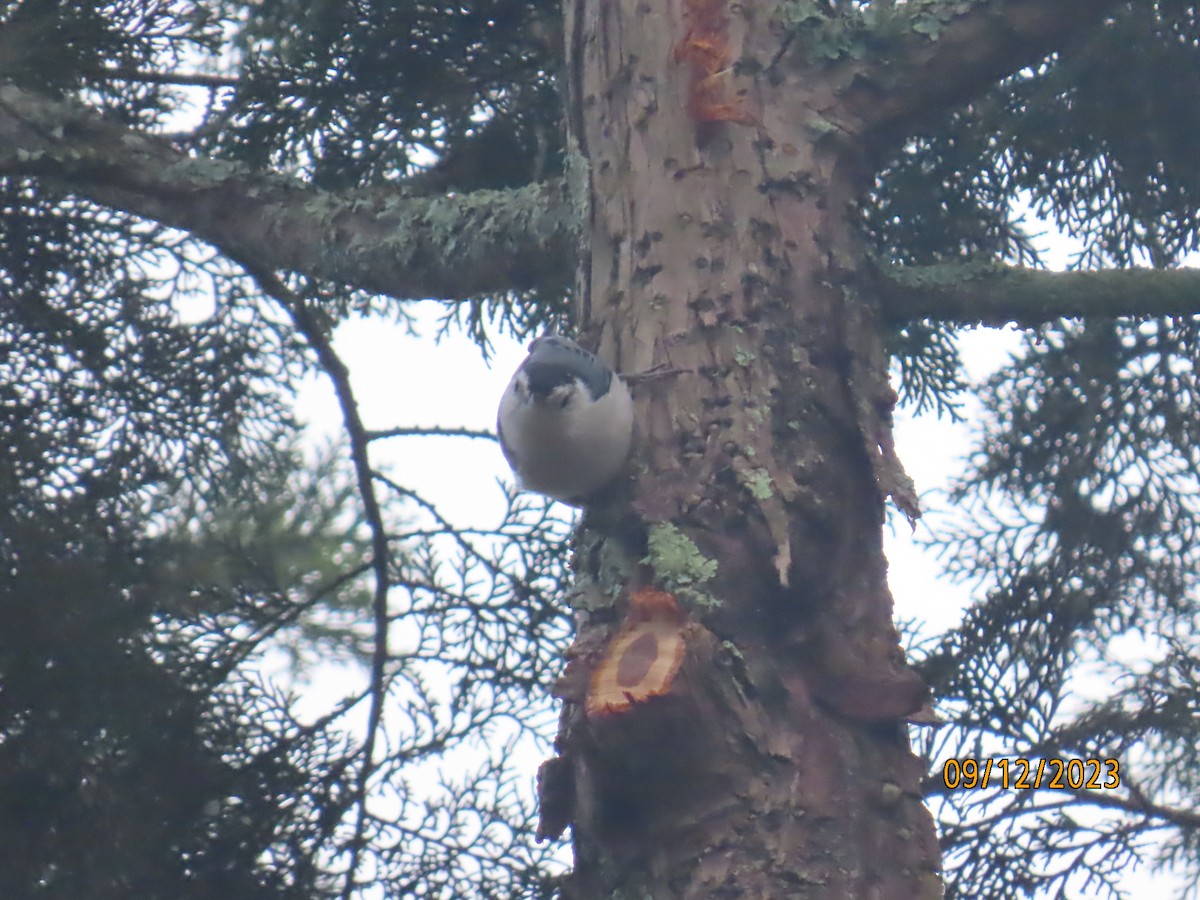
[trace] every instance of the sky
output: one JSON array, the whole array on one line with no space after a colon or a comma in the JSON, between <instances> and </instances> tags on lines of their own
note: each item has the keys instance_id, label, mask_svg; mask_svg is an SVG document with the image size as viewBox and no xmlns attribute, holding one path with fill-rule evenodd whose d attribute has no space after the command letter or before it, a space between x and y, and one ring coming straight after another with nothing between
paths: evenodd
<instances>
[{"instance_id":1,"label":"sky","mask_svg":"<svg viewBox=\"0 0 1200 900\"><path fill-rule=\"evenodd\" d=\"M497 338L492 365L485 364L477 348L464 338L452 337L438 343L427 337L408 337L401 328L376 319L352 319L338 327L334 344L348 366L361 413L368 428L431 426L494 430L496 406L509 377L526 353L523 344L508 338ZM497 444L488 441L447 438L397 438L372 444L375 460L394 466L456 522L476 524L499 520L504 506L497 479L513 480ZM965 397L968 424L953 424L929 415L916 419L901 408L897 417L896 438L901 459L923 495L927 513L936 520L936 491L945 487L948 475L960 470L970 444L973 397ZM919 550L907 528L889 529L886 539L899 614L924 619L939 631L955 622L963 604L956 592L937 585L937 563ZM1001 366L1020 340L1016 330L980 329L963 333L961 340L967 377L983 378ZM341 419L331 388L323 379L308 379L299 392L296 407L299 416L312 425L313 435L337 433ZM427 302L420 329L432 335L440 307ZM897 590L912 580L921 585L918 590ZM930 589L945 602L931 603Z\"/></svg>"},{"instance_id":2,"label":"sky","mask_svg":"<svg viewBox=\"0 0 1200 900\"><path fill-rule=\"evenodd\" d=\"M497 338L492 362L485 363L475 345L458 335L436 344L432 338L442 306L429 302L412 304L422 335L415 337L379 318L347 320L338 327L334 344L348 368L363 419L369 429L421 426L494 430L496 404L512 372L526 353L524 347L512 339ZM942 576L939 562L917 542L937 526L940 492L964 463L978 411L975 399L964 396L964 422L953 423L930 414L917 418L902 408L896 416L897 452L921 493L925 515L915 536L904 526L884 530L890 584L898 617L919 621L931 635L955 625L970 599L968 586L951 584ZM402 480L435 504L454 524L487 528L500 520L504 504L497 479L512 480L497 444L491 441L444 438L400 438L372 443L372 462L402 472ZM967 378L977 382L998 369L1020 342L1016 329L980 329L961 333L959 340ZM308 436L315 448L341 429L341 415L328 381L314 376L303 383L296 398L295 413L310 426ZM304 703L314 718L357 688L356 675L342 667L325 674L313 673L304 689ZM1159 898L1178 894L1179 881L1134 870L1127 880L1133 898ZM1061 236L1051 237L1046 260L1050 268L1064 268L1075 248ZM529 771L530 785L541 755L532 752L523 762ZM205 310L183 311L185 318L204 318Z\"/></svg>"},{"instance_id":3,"label":"sky","mask_svg":"<svg viewBox=\"0 0 1200 900\"><path fill-rule=\"evenodd\" d=\"M510 339L497 339L493 361L487 365L474 345L461 336L433 342L440 305L416 304L418 329L428 336L413 337L377 319L351 319L338 328L334 344L350 370L361 413L368 428L435 426L493 430L497 402L512 372L526 353L522 345ZM457 525L486 527L499 521L504 506L498 480L512 481L498 445L490 441L444 438L401 438L373 443L374 463L397 467L405 483L420 491ZM915 537L906 526L885 529L885 547L889 562L889 581L899 617L920 621L931 635L956 624L970 598L968 586L949 583L942 575L938 561L917 543L927 525L919 524ZM963 410L965 421L957 424L930 414L917 418L902 408L897 415L896 441L899 455L920 490L926 517L935 529L941 502L938 494L961 467L970 447L978 402L966 395ZM979 329L961 333L960 344L967 377L976 382L1002 366L1020 342L1016 329ZM328 382L314 378L305 382L297 398L297 414L312 425L312 437L337 432L341 417ZM1179 883L1164 877L1131 870L1127 883L1133 897L1168 897ZM315 714L350 691L335 679L315 678L308 692ZM541 755L532 749L522 763L532 779Z\"/></svg>"},{"instance_id":4,"label":"sky","mask_svg":"<svg viewBox=\"0 0 1200 900\"><path fill-rule=\"evenodd\" d=\"M421 426L493 430L496 404L507 381L526 351L516 340L498 338L491 364L484 362L477 348L462 336L435 343L432 338L442 306L429 302L413 304L423 336L414 337L378 318L348 320L338 327L334 344L349 370L361 413L369 429ZM885 530L885 548L889 562L889 582L899 617L921 622L932 635L955 625L970 599L968 586L948 583L936 558L917 542L936 526L942 506L939 497L952 475L962 469L978 410L973 396L964 397L964 422L953 423L928 414L917 419L902 408L896 416L897 452L921 493L925 515L915 536L904 526ZM402 438L372 443L373 463L397 468L405 483L420 491L457 525L487 527L499 521L504 506L497 479L512 480L497 444L489 441L442 438ZM967 378L978 382L1000 367L1020 342L1016 329L980 329L961 333L959 340ZM309 438L315 448L341 429L341 416L328 380L312 376L300 387L295 406L297 416L310 424ZM315 717L357 688L352 671L332 668L327 674L313 673L304 689L304 703ZM1126 884L1133 898L1159 898L1178 894L1178 879L1132 871ZM1064 268L1077 247L1053 233L1044 248L1049 268ZM533 752L523 761L531 779L541 756ZM194 116L204 107L205 95L198 90ZM204 318L205 310L183 311L185 318ZM178 128L186 128L187 118L181 115Z\"/></svg>"}]
</instances>

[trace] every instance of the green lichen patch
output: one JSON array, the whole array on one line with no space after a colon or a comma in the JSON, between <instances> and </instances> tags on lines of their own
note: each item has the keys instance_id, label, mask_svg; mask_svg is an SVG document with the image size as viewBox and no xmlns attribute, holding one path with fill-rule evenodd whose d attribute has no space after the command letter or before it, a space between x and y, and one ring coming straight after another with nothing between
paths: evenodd
<instances>
[{"instance_id":1,"label":"green lichen patch","mask_svg":"<svg viewBox=\"0 0 1200 900\"><path fill-rule=\"evenodd\" d=\"M642 561L653 569L659 583L666 589L696 606L713 607L720 605L720 601L702 588L717 575L718 563L704 556L692 540L671 523L658 523L650 527L648 539L649 552Z\"/></svg>"}]
</instances>

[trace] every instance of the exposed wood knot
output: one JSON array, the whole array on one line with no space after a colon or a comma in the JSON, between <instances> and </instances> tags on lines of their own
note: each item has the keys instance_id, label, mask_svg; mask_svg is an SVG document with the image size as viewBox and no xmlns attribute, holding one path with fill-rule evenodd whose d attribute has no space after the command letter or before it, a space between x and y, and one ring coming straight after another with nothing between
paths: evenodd
<instances>
[{"instance_id":1,"label":"exposed wood knot","mask_svg":"<svg viewBox=\"0 0 1200 900\"><path fill-rule=\"evenodd\" d=\"M629 611L621 628L614 637L593 671L585 706L588 717L620 714L636 704L670 692L686 650L684 634L685 616L673 594L653 589L642 589L632 593Z\"/></svg>"}]
</instances>

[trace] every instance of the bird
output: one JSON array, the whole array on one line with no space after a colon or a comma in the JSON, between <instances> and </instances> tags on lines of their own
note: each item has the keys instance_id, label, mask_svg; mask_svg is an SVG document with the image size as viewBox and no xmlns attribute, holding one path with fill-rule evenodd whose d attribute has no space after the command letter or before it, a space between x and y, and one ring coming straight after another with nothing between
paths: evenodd
<instances>
[{"instance_id":1,"label":"bird","mask_svg":"<svg viewBox=\"0 0 1200 900\"><path fill-rule=\"evenodd\" d=\"M497 428L501 449L522 488L576 506L584 506L622 472L632 444L633 413L632 398L626 384L608 365L566 337L549 333L532 341L528 354L513 375L499 402Z\"/></svg>"}]
</instances>

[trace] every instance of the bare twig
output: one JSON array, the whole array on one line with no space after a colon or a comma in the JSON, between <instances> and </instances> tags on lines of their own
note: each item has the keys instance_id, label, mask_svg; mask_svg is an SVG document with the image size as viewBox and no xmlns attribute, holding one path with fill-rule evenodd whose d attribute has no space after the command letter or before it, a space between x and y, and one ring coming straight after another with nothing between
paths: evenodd
<instances>
[{"instance_id":1,"label":"bare twig","mask_svg":"<svg viewBox=\"0 0 1200 900\"><path fill-rule=\"evenodd\" d=\"M390 583L388 537L375 488L368 450L369 440L350 382L348 369L334 349L324 327L296 294L287 287L277 275L243 259L238 259L263 290L285 309L316 354L321 367L332 381L349 439L358 488L371 536L371 565L375 582L372 605L375 645L371 664L370 685L371 699L361 765L354 796L358 806L342 900L350 900L356 885L355 877L362 854L367 817L367 796L370 779L375 769L373 756L382 721L386 687L386 668L389 657L388 644L389 615L387 605Z\"/></svg>"},{"instance_id":2,"label":"bare twig","mask_svg":"<svg viewBox=\"0 0 1200 900\"><path fill-rule=\"evenodd\" d=\"M1097 790L1079 789L1073 791L1074 795L1081 800L1103 807L1161 820L1184 830L1200 830L1200 813L1192 810L1161 805L1150 800L1129 778L1128 774L1123 774L1121 780L1129 795L1123 796L1108 790Z\"/></svg>"},{"instance_id":3,"label":"bare twig","mask_svg":"<svg viewBox=\"0 0 1200 900\"><path fill-rule=\"evenodd\" d=\"M506 572L494 562L483 555L479 550L463 537L463 530L455 527L441 514L435 506L416 492L399 484L386 476L376 473L375 478L386 485L399 495L410 499L430 514L468 557L484 567L492 576L505 579L518 590L527 593L531 592L531 588L519 579Z\"/></svg>"},{"instance_id":4,"label":"bare twig","mask_svg":"<svg viewBox=\"0 0 1200 900\"><path fill-rule=\"evenodd\" d=\"M95 69L91 74L95 77L121 81L193 87L219 88L224 87L236 87L241 79L234 76L226 76L198 73L184 73L162 72L119 67Z\"/></svg>"},{"instance_id":5,"label":"bare twig","mask_svg":"<svg viewBox=\"0 0 1200 900\"><path fill-rule=\"evenodd\" d=\"M413 436L426 437L430 436L447 437L462 437L495 441L497 438L494 432L474 429L458 428L423 427L399 427L395 428L367 432L367 439L371 441L396 437L408 437Z\"/></svg>"}]
</instances>

